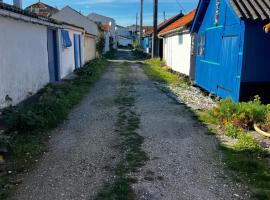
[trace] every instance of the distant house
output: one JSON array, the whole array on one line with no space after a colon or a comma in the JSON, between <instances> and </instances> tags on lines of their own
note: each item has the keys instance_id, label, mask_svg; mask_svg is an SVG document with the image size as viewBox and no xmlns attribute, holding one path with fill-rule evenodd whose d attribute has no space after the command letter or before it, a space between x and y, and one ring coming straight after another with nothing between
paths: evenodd
<instances>
[{"instance_id":1,"label":"distant house","mask_svg":"<svg viewBox=\"0 0 270 200\"><path fill-rule=\"evenodd\" d=\"M167 65L171 67L174 71L190 76L190 74L193 74L193 70L190 67L191 46L191 42L190 27L192 23L196 10L193 10L193 11L175 21L165 28L160 31L159 33L159 37L163 38L164 55L163 58Z\"/></svg>"},{"instance_id":2,"label":"distant house","mask_svg":"<svg viewBox=\"0 0 270 200\"><path fill-rule=\"evenodd\" d=\"M150 54L152 53L152 45L153 29L150 29L150 30L144 33L144 38L143 40L145 51ZM174 22L183 16L182 12L164 21L158 25L158 33L163 29L170 25L170 24ZM158 41L159 49L159 57L162 58L163 58L163 39L161 38L159 38L159 43Z\"/></svg>"},{"instance_id":3,"label":"distant house","mask_svg":"<svg viewBox=\"0 0 270 200\"><path fill-rule=\"evenodd\" d=\"M96 13L90 13L87 17L91 20L97 23L100 23L104 25L109 25L110 37L112 38L111 41L113 48L117 49L117 42L116 27L116 23L114 19L109 17L104 16Z\"/></svg>"},{"instance_id":4,"label":"distant house","mask_svg":"<svg viewBox=\"0 0 270 200\"><path fill-rule=\"evenodd\" d=\"M37 2L39 3L36 3L27 7L25 10L29 12L32 12L38 15L44 16L45 17L49 17L59 11L58 10L58 9L41 2Z\"/></svg>"},{"instance_id":5,"label":"distant house","mask_svg":"<svg viewBox=\"0 0 270 200\"><path fill-rule=\"evenodd\" d=\"M47 84L47 83L56 81L60 78L59 74L60 64L59 66L58 51L59 47L58 42L58 32L62 25L62 24L55 21L15 7L11 5L0 3L0 53L0 108L16 104L22 101L35 93Z\"/></svg>"},{"instance_id":6,"label":"distant house","mask_svg":"<svg viewBox=\"0 0 270 200\"><path fill-rule=\"evenodd\" d=\"M135 41L139 41L140 33L140 27L139 25L135 26L137 25L132 25L127 27L129 30L130 34L132 38L132 42L134 43ZM145 33L153 30L153 27L151 26L143 26L143 34Z\"/></svg>"},{"instance_id":7,"label":"distant house","mask_svg":"<svg viewBox=\"0 0 270 200\"><path fill-rule=\"evenodd\" d=\"M78 35L79 34L79 38L80 44L78 48L79 48L80 57L80 61L77 65L77 67L82 65L86 62L95 58L96 58L96 40L99 33L98 30L96 23L90 20L86 17L84 16L80 13L68 6L67 6L63 8L63 9L56 13L50 17L56 20L65 22L69 24L73 24L76 26L81 27L85 30L83 32L79 31L80 33L73 33ZM72 34L71 38L73 42L76 40ZM64 52L67 49L63 49ZM67 58L62 58L65 59L69 59ZM70 33L72 32L74 31L70 31Z\"/></svg>"},{"instance_id":8,"label":"distant house","mask_svg":"<svg viewBox=\"0 0 270 200\"><path fill-rule=\"evenodd\" d=\"M231 97L235 102L253 99L254 95L260 95L264 101L270 101L270 76L269 53L270 35L265 33L263 29L264 25L270 20L270 14L269 10L270 0L240 0L200 0L192 27L192 32L197 35L197 39L195 47L197 54L195 63L196 67L196 71L195 78L196 84L222 98Z\"/></svg>"},{"instance_id":9,"label":"distant house","mask_svg":"<svg viewBox=\"0 0 270 200\"><path fill-rule=\"evenodd\" d=\"M104 32L105 42L104 53L108 52L109 50L110 52L110 29L109 25L103 24L105 25L101 25L101 29L102 28Z\"/></svg>"},{"instance_id":10,"label":"distant house","mask_svg":"<svg viewBox=\"0 0 270 200\"><path fill-rule=\"evenodd\" d=\"M118 46L124 46L126 47L132 45L133 41L132 42L132 37L130 33L128 28L126 27L122 27L124 26L117 25L116 28L116 32L118 44Z\"/></svg>"}]
</instances>

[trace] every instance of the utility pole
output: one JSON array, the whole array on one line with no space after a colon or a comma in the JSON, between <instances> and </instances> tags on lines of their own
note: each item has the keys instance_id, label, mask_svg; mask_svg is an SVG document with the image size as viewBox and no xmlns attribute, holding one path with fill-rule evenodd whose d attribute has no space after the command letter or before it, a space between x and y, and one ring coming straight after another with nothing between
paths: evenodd
<instances>
[{"instance_id":1,"label":"utility pole","mask_svg":"<svg viewBox=\"0 0 270 200\"><path fill-rule=\"evenodd\" d=\"M140 3L140 39L139 43L142 48L143 44L143 39L142 41L143 35L143 2L144 4L143 0L141 0Z\"/></svg>"},{"instance_id":2,"label":"utility pole","mask_svg":"<svg viewBox=\"0 0 270 200\"><path fill-rule=\"evenodd\" d=\"M138 14L136 11L136 21L135 34L135 41L137 41L137 38L138 34L137 36L138 30Z\"/></svg>"},{"instance_id":3,"label":"utility pole","mask_svg":"<svg viewBox=\"0 0 270 200\"><path fill-rule=\"evenodd\" d=\"M153 11L154 15L153 13L153 38L152 45L153 43L152 52L152 58L158 57L159 55L158 42L158 38L157 36L158 32L157 28L158 18L158 0L154 0Z\"/></svg>"}]
</instances>

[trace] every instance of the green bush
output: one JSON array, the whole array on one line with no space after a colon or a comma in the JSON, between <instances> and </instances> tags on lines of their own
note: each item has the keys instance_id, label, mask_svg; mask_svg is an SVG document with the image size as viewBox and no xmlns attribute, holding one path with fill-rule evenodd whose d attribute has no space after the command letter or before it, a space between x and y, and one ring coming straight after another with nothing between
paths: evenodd
<instances>
[{"instance_id":1,"label":"green bush","mask_svg":"<svg viewBox=\"0 0 270 200\"><path fill-rule=\"evenodd\" d=\"M225 128L225 135L232 138L236 138L234 139L238 138L238 137L240 134L244 134L243 130L241 128L237 127L232 124L227 124Z\"/></svg>"},{"instance_id":2,"label":"green bush","mask_svg":"<svg viewBox=\"0 0 270 200\"><path fill-rule=\"evenodd\" d=\"M265 121L266 119L267 113L269 113L269 106L265 105L262 104L259 97L257 95L254 100L255 101L236 103L234 102L229 98L221 100L218 105L212 109L210 113L211 113L212 117L217 118L221 124L225 125L229 123L247 130L252 129L254 123L261 123Z\"/></svg>"}]
</instances>

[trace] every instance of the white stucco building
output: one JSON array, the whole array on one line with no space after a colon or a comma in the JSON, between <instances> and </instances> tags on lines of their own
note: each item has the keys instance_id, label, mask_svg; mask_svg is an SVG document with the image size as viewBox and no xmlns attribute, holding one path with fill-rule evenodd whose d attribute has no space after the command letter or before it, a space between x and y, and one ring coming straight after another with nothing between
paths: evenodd
<instances>
[{"instance_id":1,"label":"white stucco building","mask_svg":"<svg viewBox=\"0 0 270 200\"><path fill-rule=\"evenodd\" d=\"M83 65L84 63L96 58L96 43L97 37L99 33L98 29L97 24L93 21L84 16L80 13L68 6L67 6L63 8L63 9L56 13L51 16L51 18L74 25L81 27L85 30L85 33L82 35L80 40L82 41L81 52L83 56L82 60ZM71 37L73 37L72 34Z\"/></svg>"},{"instance_id":2,"label":"white stucco building","mask_svg":"<svg viewBox=\"0 0 270 200\"><path fill-rule=\"evenodd\" d=\"M124 26L117 25L116 27L116 31L118 46L124 46L126 47L132 45L133 42L131 34L128 28L126 27L122 27Z\"/></svg>"},{"instance_id":3,"label":"white stucco building","mask_svg":"<svg viewBox=\"0 0 270 200\"><path fill-rule=\"evenodd\" d=\"M57 81L57 68L58 64L56 59L54 59L57 53L57 31L62 25L56 23L51 20L37 17L25 12L22 10L13 6L1 3L0 6L0 81L0 108L16 104L35 93L51 81Z\"/></svg>"},{"instance_id":4,"label":"white stucco building","mask_svg":"<svg viewBox=\"0 0 270 200\"><path fill-rule=\"evenodd\" d=\"M177 20L159 32L159 37L163 38L163 58L167 65L168 66L170 67L175 71L188 76L190 75L191 45L191 40L190 29L189 29L192 22L195 14L195 10Z\"/></svg>"},{"instance_id":5,"label":"white stucco building","mask_svg":"<svg viewBox=\"0 0 270 200\"><path fill-rule=\"evenodd\" d=\"M117 40L116 27L116 23L114 19L109 17L104 16L96 13L90 13L87 17L91 20L97 23L101 23L103 25L108 25L109 27L110 36L112 37L113 46L116 50L117 46Z\"/></svg>"}]
</instances>

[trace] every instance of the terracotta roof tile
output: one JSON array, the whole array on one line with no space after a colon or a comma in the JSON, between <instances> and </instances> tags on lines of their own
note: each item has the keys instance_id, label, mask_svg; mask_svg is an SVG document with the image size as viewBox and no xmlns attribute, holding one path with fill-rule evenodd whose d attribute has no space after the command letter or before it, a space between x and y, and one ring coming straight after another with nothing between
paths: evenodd
<instances>
[{"instance_id":1,"label":"terracotta roof tile","mask_svg":"<svg viewBox=\"0 0 270 200\"><path fill-rule=\"evenodd\" d=\"M165 26L171 22L175 21L176 19L181 17L184 15L182 13L175 15L168 19L163 21L163 22L159 24L157 28L158 30L158 32ZM145 36L151 35L153 32L153 26L151 31L150 29L149 31L145 33Z\"/></svg>"},{"instance_id":2,"label":"terracotta roof tile","mask_svg":"<svg viewBox=\"0 0 270 200\"><path fill-rule=\"evenodd\" d=\"M171 24L160 31L160 34L170 32L168 31L172 31L181 27L186 26L191 24L194 18L196 11L196 9L192 11L186 15L177 20Z\"/></svg>"}]
</instances>

